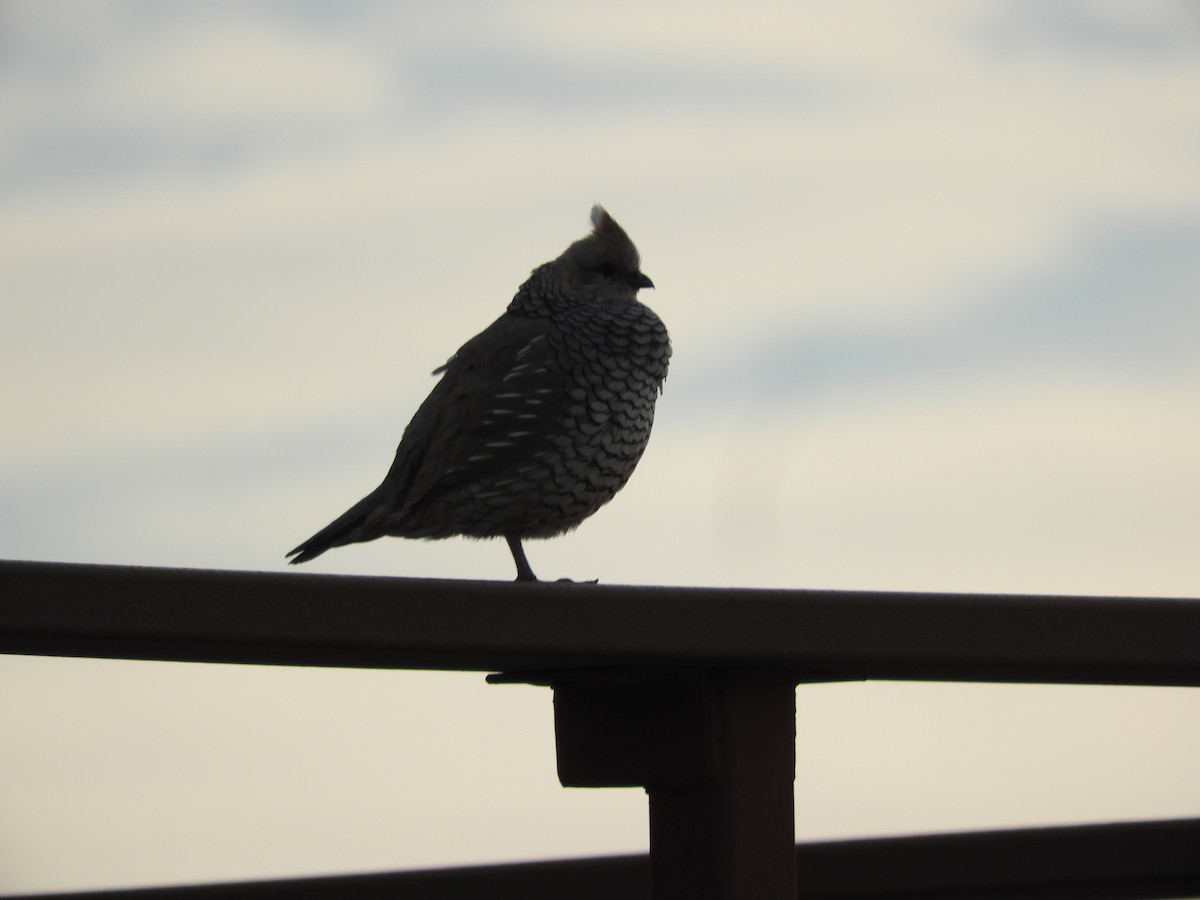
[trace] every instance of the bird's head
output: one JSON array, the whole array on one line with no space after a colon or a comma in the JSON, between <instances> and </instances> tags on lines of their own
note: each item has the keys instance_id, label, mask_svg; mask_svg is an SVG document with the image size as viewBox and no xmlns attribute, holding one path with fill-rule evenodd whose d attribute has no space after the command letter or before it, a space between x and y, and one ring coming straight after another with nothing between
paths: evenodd
<instances>
[{"instance_id":1,"label":"bird's head","mask_svg":"<svg viewBox=\"0 0 1200 900\"><path fill-rule=\"evenodd\" d=\"M598 204L591 210L592 233L575 242L555 261L555 265L578 287L605 297L624 296L632 299L640 288L654 288L653 282L640 271L640 259L637 249L621 226Z\"/></svg>"}]
</instances>

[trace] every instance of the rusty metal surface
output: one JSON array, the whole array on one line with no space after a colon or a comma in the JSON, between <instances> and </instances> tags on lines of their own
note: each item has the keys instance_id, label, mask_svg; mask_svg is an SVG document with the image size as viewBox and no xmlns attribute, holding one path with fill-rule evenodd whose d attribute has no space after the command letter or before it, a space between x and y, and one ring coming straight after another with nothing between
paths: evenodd
<instances>
[{"instance_id":1,"label":"rusty metal surface","mask_svg":"<svg viewBox=\"0 0 1200 900\"><path fill-rule=\"evenodd\" d=\"M1200 600L1178 599L648 587L573 584L528 584L0 561L0 653L268 664L530 672L603 667L680 668L767 666L790 670L798 680L883 679L1200 686Z\"/></svg>"}]
</instances>

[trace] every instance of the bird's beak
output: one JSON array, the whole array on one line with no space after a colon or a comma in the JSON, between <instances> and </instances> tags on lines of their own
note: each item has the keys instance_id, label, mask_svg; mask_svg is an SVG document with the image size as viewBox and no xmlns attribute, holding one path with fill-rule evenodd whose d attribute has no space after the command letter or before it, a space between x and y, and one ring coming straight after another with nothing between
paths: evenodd
<instances>
[{"instance_id":1,"label":"bird's beak","mask_svg":"<svg viewBox=\"0 0 1200 900\"><path fill-rule=\"evenodd\" d=\"M634 287L639 289L644 288L649 288L653 289L654 285L651 279L643 273L638 272L634 277L632 283Z\"/></svg>"}]
</instances>

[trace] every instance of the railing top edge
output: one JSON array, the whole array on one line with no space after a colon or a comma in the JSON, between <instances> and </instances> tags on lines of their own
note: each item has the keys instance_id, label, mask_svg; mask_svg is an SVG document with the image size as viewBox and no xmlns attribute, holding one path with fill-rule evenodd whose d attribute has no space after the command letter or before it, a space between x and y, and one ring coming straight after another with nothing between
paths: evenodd
<instances>
[{"instance_id":1,"label":"railing top edge","mask_svg":"<svg viewBox=\"0 0 1200 900\"><path fill-rule=\"evenodd\" d=\"M1197 685L1200 679L1200 601L1186 598L1152 598L562 584L524 584L361 576L0 561L0 652L246 663L499 671L600 667L769 667L793 670L798 680L887 679Z\"/></svg>"}]
</instances>

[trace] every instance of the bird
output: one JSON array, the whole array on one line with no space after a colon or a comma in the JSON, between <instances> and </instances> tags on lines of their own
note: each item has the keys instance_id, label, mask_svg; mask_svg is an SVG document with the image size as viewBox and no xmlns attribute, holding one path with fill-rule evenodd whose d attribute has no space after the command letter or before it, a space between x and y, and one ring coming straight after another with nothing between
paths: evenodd
<instances>
[{"instance_id":1,"label":"bird","mask_svg":"<svg viewBox=\"0 0 1200 900\"><path fill-rule=\"evenodd\" d=\"M575 528L615 496L627 482L645 451L672 352L668 331L659 317L638 299L638 292L655 286L641 270L640 254L626 232L601 205L591 208L591 233L571 244L559 257L535 268L498 319L466 343L432 374L442 376L404 431L391 466L380 485L334 521L287 554L292 564L308 562L331 548L391 536L420 539L504 537L513 556L519 582L538 581L525 555L523 541L555 537Z\"/></svg>"}]
</instances>

